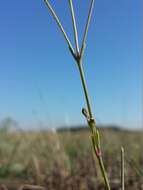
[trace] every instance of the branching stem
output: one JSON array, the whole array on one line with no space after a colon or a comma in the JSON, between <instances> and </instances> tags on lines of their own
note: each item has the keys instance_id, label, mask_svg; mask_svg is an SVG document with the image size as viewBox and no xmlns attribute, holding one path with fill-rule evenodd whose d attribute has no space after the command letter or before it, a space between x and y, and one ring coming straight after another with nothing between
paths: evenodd
<instances>
[{"instance_id":1,"label":"branching stem","mask_svg":"<svg viewBox=\"0 0 143 190\"><path fill-rule=\"evenodd\" d=\"M48 0L44 0L45 3L49 9L49 10L51 13L56 22L64 37L69 47L73 54L74 52L74 50L70 41L61 23L58 17L50 4Z\"/></svg>"},{"instance_id":2,"label":"branching stem","mask_svg":"<svg viewBox=\"0 0 143 190\"><path fill-rule=\"evenodd\" d=\"M100 168L106 187L107 190L111 190L109 182L105 169L103 162L100 144L100 139L98 129L96 128L96 124L92 114L92 112L89 98L88 91L85 78L84 73L82 62L82 59L85 47L86 39L90 22L91 18L92 10L93 10L94 0L91 0L87 21L83 37L81 49L79 51L78 36L75 18L73 5L72 0L69 0L70 7L72 19L74 34L74 35L76 50L74 50L68 37L61 23L53 9L48 0L44 0L50 11L58 26L63 34L66 41L69 47L69 49L78 66L79 71L83 89L87 106L87 110L83 109L83 113L87 120L87 122L91 130L92 143L94 150L96 156L99 163Z\"/></svg>"}]
</instances>

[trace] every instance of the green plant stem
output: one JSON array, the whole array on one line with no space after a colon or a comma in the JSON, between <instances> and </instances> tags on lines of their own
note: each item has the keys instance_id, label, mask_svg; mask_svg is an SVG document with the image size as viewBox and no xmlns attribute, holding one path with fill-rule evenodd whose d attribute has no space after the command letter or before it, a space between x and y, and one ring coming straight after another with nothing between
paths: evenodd
<instances>
[{"instance_id":1,"label":"green plant stem","mask_svg":"<svg viewBox=\"0 0 143 190\"><path fill-rule=\"evenodd\" d=\"M55 12L50 4L48 0L44 0L51 13L63 35L69 47L69 49L73 57L77 63L79 71L83 89L87 106L88 112L88 113L86 116L88 124L91 129L92 137L93 137L92 141L94 150L99 163L100 168L106 187L107 190L110 190L110 186L105 169L103 162L102 157L100 146L100 140L98 131L96 128L96 124L94 119L92 115L92 112L88 94L88 91L84 74L82 63L82 59L85 47L86 40L89 26L91 18L94 2L94 0L91 0L91 4L90 6L87 20L84 33L82 42L82 46L80 52L79 51L78 36L75 19L74 11L73 7L72 0L69 0L71 12L73 26L75 43L76 49L76 54L69 39L60 21Z\"/></svg>"},{"instance_id":2,"label":"green plant stem","mask_svg":"<svg viewBox=\"0 0 143 190\"><path fill-rule=\"evenodd\" d=\"M92 116L92 112L89 99L87 87L85 78L82 64L82 60L79 60L78 64L77 62L80 74L80 76L83 88L86 101L89 115L90 120L91 119L93 118ZM109 181L107 177L107 176L103 162L102 155L97 155L97 154L94 144L93 145L95 153L96 156L99 163L100 168L102 175L103 176L106 187L107 190L108 190L112 189L110 187ZM96 127L95 125L94 127Z\"/></svg>"},{"instance_id":3,"label":"green plant stem","mask_svg":"<svg viewBox=\"0 0 143 190\"><path fill-rule=\"evenodd\" d=\"M125 189L124 185L125 187L124 182L124 149L125 148L121 147L121 190L124 190Z\"/></svg>"},{"instance_id":4,"label":"green plant stem","mask_svg":"<svg viewBox=\"0 0 143 190\"><path fill-rule=\"evenodd\" d=\"M92 112L89 99L88 94L88 92L85 78L82 64L82 60L78 60L80 61L77 63L79 69L80 75L81 80L83 88L86 101L88 110L89 117L91 120L92 116Z\"/></svg>"},{"instance_id":5,"label":"green plant stem","mask_svg":"<svg viewBox=\"0 0 143 190\"><path fill-rule=\"evenodd\" d=\"M78 36L76 24L74 11L73 4L72 0L69 0L69 2L71 13L72 20L73 26L74 36L76 49L76 53L79 54L79 49Z\"/></svg>"},{"instance_id":6,"label":"green plant stem","mask_svg":"<svg viewBox=\"0 0 143 190\"><path fill-rule=\"evenodd\" d=\"M97 157L101 171L102 175L103 176L106 187L107 190L108 190L112 189L110 187L109 181L107 177L107 176L103 162L102 156L99 156Z\"/></svg>"}]
</instances>

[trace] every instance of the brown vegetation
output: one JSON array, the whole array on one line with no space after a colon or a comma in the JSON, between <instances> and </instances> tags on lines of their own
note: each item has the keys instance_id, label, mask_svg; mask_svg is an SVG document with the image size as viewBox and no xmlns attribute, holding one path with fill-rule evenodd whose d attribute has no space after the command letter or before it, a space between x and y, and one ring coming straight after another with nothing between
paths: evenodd
<instances>
[{"instance_id":1,"label":"brown vegetation","mask_svg":"<svg viewBox=\"0 0 143 190\"><path fill-rule=\"evenodd\" d=\"M104 189L104 187L98 164L96 164L96 160L92 151L92 147L89 140L89 136L90 134L88 130L78 130L73 132L65 130L67 131L57 132L56 131L50 132L11 132L3 131L0 135L0 179L1 189L6 190L6 188L11 189L16 189L20 188L27 189L44 188L48 190L96 190ZM142 149L143 145L142 136L142 132L138 131L127 131L108 129L102 129L101 131L103 148L104 160L105 165L110 181L112 188L116 190L120 189L120 147L125 146L125 190L139 190L143 189L142 174L143 159L142 158ZM33 186L27 186L27 184L31 185Z\"/></svg>"}]
</instances>

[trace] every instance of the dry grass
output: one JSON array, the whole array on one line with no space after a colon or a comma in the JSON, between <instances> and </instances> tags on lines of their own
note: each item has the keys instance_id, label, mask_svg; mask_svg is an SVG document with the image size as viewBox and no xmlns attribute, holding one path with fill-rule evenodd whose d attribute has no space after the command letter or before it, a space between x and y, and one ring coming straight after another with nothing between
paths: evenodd
<instances>
[{"instance_id":1,"label":"dry grass","mask_svg":"<svg viewBox=\"0 0 143 190\"><path fill-rule=\"evenodd\" d=\"M93 155L91 145L89 139L90 134L88 130L81 130L83 131L69 132L68 131L62 132L27 132L23 133L17 132L12 133L2 132L0 135L0 179L2 184L9 188L17 188L22 184L26 184L42 186L49 190L85 190L104 189L100 172ZM143 189L142 179L142 165L143 167L142 150L143 144L141 132L122 131L107 129L101 130L102 142L104 145L103 150L105 166L109 175L109 178L114 189L119 189L120 185L120 147L124 145L125 151L125 182L126 190L130 189Z\"/></svg>"}]
</instances>

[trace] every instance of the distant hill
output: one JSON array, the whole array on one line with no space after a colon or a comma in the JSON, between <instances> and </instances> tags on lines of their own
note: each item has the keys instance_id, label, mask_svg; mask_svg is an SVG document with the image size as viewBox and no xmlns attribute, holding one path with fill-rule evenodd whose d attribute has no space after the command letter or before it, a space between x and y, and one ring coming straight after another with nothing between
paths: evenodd
<instances>
[{"instance_id":1,"label":"distant hill","mask_svg":"<svg viewBox=\"0 0 143 190\"><path fill-rule=\"evenodd\" d=\"M97 125L97 128L101 129L102 131L106 130L111 131L109 130L116 132L124 131L128 132L129 131L137 132L139 131L140 133L141 129L131 129L133 130L126 128L124 128L120 126L114 125ZM78 126L74 126L66 127L67 126L60 127L56 130L59 132L64 132L68 131L72 132L85 131L89 131L89 127L86 125L76 125Z\"/></svg>"},{"instance_id":2,"label":"distant hill","mask_svg":"<svg viewBox=\"0 0 143 190\"><path fill-rule=\"evenodd\" d=\"M89 130L88 126L86 125L80 125L76 126L64 127L60 127L56 130L60 132L65 131L75 132L78 131L85 131ZM108 126L104 125L106 126L101 125L103 126L97 126L97 128L100 128L104 130L105 129L107 129L116 131L120 131L123 129L121 127L113 125Z\"/></svg>"}]
</instances>

